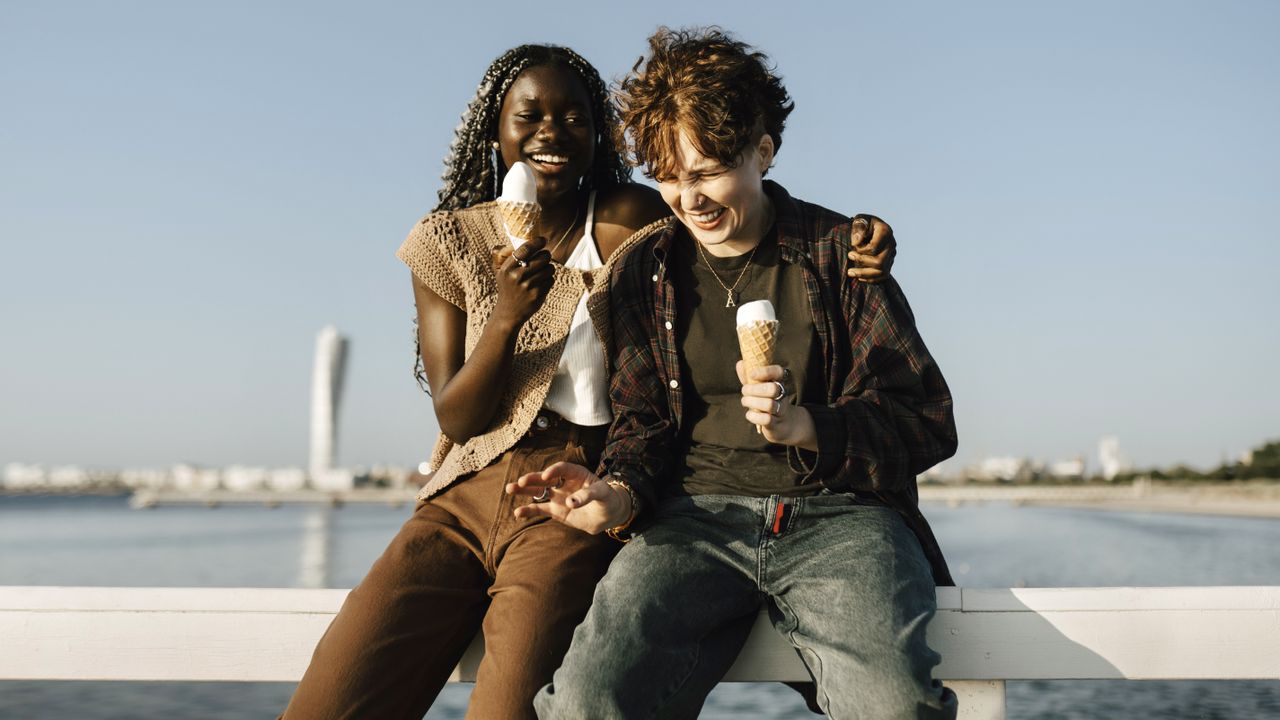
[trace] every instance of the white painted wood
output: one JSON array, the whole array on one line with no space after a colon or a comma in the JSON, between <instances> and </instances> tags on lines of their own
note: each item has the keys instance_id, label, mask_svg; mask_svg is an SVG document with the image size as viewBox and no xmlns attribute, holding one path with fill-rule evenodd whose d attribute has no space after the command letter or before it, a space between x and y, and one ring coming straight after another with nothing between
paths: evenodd
<instances>
[{"instance_id":1,"label":"white painted wood","mask_svg":"<svg viewBox=\"0 0 1280 720\"><path fill-rule=\"evenodd\" d=\"M1280 587L1249 586L1237 587L1180 587L1176 588L1130 587L1108 588L1014 588L1008 589L940 588L939 609L945 609L940 597L943 590L961 591L963 600L956 608L969 612L1000 611L1109 611L1194 610L1280 610Z\"/></svg>"},{"instance_id":2,"label":"white painted wood","mask_svg":"<svg viewBox=\"0 0 1280 720\"><path fill-rule=\"evenodd\" d=\"M215 611L265 613L327 612L336 613L349 591L340 589L247 588L227 588L97 587L18 586L0 586L0 612L13 610L46 611L105 611L110 610L188 612Z\"/></svg>"},{"instance_id":3,"label":"white painted wood","mask_svg":"<svg viewBox=\"0 0 1280 720\"><path fill-rule=\"evenodd\" d=\"M1003 680L1036 678L1225 679L1280 679L1280 587L1196 588L938 589L939 611L929 629L930 643L944 658L935 673L960 695L963 719L992 720L1004 718ZM297 681L317 641L346 595L344 590L232 588L114 588L0 587L0 679L113 680ZM762 614L738 661L725 679L729 681L805 680L808 675L795 653ZM455 670L452 681L473 681L484 647L479 637Z\"/></svg>"},{"instance_id":4,"label":"white painted wood","mask_svg":"<svg viewBox=\"0 0 1280 720\"><path fill-rule=\"evenodd\" d=\"M959 703L958 720L1006 720L1005 682L997 680L984 680L982 681L947 681L946 685L957 694Z\"/></svg>"}]
</instances>

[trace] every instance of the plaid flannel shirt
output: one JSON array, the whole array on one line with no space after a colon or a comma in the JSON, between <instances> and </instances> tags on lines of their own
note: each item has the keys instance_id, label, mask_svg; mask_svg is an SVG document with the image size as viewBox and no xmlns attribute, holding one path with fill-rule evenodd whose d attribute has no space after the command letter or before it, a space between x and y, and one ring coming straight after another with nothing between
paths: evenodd
<instances>
[{"instance_id":1,"label":"plaid flannel shirt","mask_svg":"<svg viewBox=\"0 0 1280 720\"><path fill-rule=\"evenodd\" d=\"M939 584L953 584L932 531L919 510L916 475L954 454L957 444L950 390L920 336L904 294L891 277L878 285L850 281L845 274L851 231L851 218L791 197L780 185L766 180L764 189L774 202L780 259L801 266L825 368L826 403L805 404L817 429L817 453L789 448L790 465L807 482L817 481L835 491L857 490L873 492L902 515L920 540ZM601 463L601 471L619 475L641 496L644 508L653 508L673 468L671 455L683 420L683 383L675 334L676 290L665 264L672 241L684 228L674 220L642 241L615 265L609 281L614 347L610 393L615 417Z\"/></svg>"}]
</instances>

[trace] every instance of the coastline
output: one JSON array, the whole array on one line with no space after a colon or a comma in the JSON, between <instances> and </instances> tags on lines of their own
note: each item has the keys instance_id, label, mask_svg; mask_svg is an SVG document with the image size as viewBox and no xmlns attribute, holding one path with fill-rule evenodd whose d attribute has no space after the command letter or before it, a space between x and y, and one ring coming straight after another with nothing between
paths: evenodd
<instances>
[{"instance_id":1,"label":"coastline","mask_svg":"<svg viewBox=\"0 0 1280 720\"><path fill-rule=\"evenodd\" d=\"M1118 485L1083 484L1069 485L967 483L952 485L925 483L919 486L920 501L954 507L969 504L1006 503L1013 506L1055 507L1126 512L1165 513L1280 519L1280 481L1262 480L1227 482L1191 482L1139 480L1130 484ZM141 509L167 505L201 505L208 506L259 504L269 507L297 503L320 503L338 506L349 503L378 503L397 506L413 502L416 488L362 488L344 491L305 490L283 491L210 490L196 491L141 489L130 491L124 487L80 487L0 489L0 497L63 496L129 496L132 507Z\"/></svg>"},{"instance_id":2,"label":"coastline","mask_svg":"<svg viewBox=\"0 0 1280 720\"><path fill-rule=\"evenodd\" d=\"M970 484L951 486L928 484L920 486L920 500L954 507L962 504L1004 502L1017 506L1039 506L1128 512L1168 513L1280 519L1280 482L1270 480L1231 482L1176 482L1140 480L1130 484L1114 486L1082 485L1043 486L1037 485L986 485Z\"/></svg>"}]
</instances>

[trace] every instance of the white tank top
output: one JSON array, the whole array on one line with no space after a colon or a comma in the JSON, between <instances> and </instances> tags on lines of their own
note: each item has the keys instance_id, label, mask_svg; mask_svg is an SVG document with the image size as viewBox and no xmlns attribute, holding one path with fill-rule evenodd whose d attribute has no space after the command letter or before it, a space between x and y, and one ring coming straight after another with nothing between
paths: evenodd
<instances>
[{"instance_id":1,"label":"white tank top","mask_svg":"<svg viewBox=\"0 0 1280 720\"><path fill-rule=\"evenodd\" d=\"M591 321L587 305L587 293L583 293L574 314L564 349L544 403L546 407L573 423L585 426L603 425L612 421L612 414L608 399L608 378L605 368L604 350ZM589 197L584 235L564 263L565 267L585 272L598 268L603 265L593 237L595 191Z\"/></svg>"}]
</instances>

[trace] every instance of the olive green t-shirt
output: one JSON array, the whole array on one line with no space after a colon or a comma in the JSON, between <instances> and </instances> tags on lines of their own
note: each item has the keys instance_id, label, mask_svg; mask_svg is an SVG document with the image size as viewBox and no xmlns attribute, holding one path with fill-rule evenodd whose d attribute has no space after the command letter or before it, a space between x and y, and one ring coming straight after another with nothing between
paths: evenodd
<instances>
[{"instance_id":1,"label":"olive green t-shirt","mask_svg":"<svg viewBox=\"0 0 1280 720\"><path fill-rule=\"evenodd\" d=\"M737 306L765 298L773 304L779 325L773 362L791 370L786 403L822 402L824 394L822 358L801 267L780 261L776 230L770 229L755 252L725 259L697 251L696 242L682 227L674 241L670 266L675 285L677 342L680 352L684 412L674 493L682 495L724 494L750 496L815 494L823 489L820 483L798 484L801 476L790 469L785 446L768 443L745 417L740 384L734 365L741 358L736 331ZM736 306L727 307L725 285L736 290Z\"/></svg>"}]
</instances>

